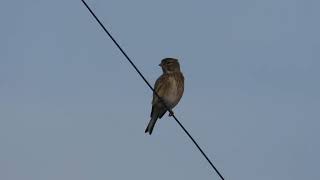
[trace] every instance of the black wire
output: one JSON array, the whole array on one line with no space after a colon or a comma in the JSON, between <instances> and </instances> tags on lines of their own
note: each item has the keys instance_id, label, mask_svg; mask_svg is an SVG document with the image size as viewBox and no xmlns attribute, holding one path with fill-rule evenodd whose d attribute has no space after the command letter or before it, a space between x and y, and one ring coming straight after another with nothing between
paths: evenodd
<instances>
[{"instance_id":1,"label":"black wire","mask_svg":"<svg viewBox=\"0 0 320 180\"><path fill-rule=\"evenodd\" d=\"M136 71L145 82L148 86L153 92L161 101L169 112L171 112L173 111L169 108L167 106L162 99L153 88L140 71L133 62L128 56L117 42L105 27L90 8L84 0L81 0L83 3L93 16L103 29L108 35L111 39L116 45L129 62L134 68ZM184 127L181 123L172 112L172 116L175 120L188 136L196 146L212 167L222 180L224 180L224 178L211 161L203 151L198 144L190 134Z\"/></svg>"}]
</instances>

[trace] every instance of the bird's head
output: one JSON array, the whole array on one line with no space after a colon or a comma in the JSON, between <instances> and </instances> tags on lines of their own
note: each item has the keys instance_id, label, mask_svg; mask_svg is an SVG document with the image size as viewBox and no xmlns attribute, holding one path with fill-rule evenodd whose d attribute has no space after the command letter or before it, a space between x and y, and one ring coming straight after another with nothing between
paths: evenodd
<instances>
[{"instance_id":1,"label":"bird's head","mask_svg":"<svg viewBox=\"0 0 320 180\"><path fill-rule=\"evenodd\" d=\"M163 59L159 65L162 69L164 73L179 72L180 72L180 66L178 60L179 59L170 58L166 58L164 59Z\"/></svg>"}]
</instances>

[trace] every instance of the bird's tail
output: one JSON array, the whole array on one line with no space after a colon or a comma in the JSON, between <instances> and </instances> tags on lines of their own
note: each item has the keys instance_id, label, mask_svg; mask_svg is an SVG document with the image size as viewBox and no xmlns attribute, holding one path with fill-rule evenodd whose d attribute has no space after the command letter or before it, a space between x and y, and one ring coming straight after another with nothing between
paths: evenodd
<instances>
[{"instance_id":1,"label":"bird's tail","mask_svg":"<svg viewBox=\"0 0 320 180\"><path fill-rule=\"evenodd\" d=\"M153 116L149 122L148 125L145 130L145 134L146 133L148 132L151 136L154 127L158 118L157 116Z\"/></svg>"}]
</instances>

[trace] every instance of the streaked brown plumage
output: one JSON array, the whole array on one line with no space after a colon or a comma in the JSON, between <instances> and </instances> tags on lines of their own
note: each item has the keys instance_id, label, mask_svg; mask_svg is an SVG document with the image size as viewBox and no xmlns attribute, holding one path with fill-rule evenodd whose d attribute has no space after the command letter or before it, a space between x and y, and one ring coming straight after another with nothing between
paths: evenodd
<instances>
[{"instance_id":1,"label":"streaked brown plumage","mask_svg":"<svg viewBox=\"0 0 320 180\"><path fill-rule=\"evenodd\" d=\"M158 65L162 67L163 73L157 80L155 83L154 88L157 93L163 100L166 104L168 108L173 109L177 105L181 98L183 94L184 90L184 76L180 70L180 66L178 60L173 58L166 58L161 61L162 62ZM158 118L161 119L163 115L167 112L166 108L157 96L153 93L152 107L151 116L150 114L151 119L144 133L148 133L151 135L154 127Z\"/></svg>"}]
</instances>

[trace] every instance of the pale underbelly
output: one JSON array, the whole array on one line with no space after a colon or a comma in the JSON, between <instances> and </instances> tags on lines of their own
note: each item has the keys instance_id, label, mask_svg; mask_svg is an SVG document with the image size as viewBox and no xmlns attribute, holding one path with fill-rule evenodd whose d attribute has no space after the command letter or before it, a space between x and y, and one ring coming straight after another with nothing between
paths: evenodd
<instances>
[{"instance_id":1,"label":"pale underbelly","mask_svg":"<svg viewBox=\"0 0 320 180\"><path fill-rule=\"evenodd\" d=\"M171 89L166 96L163 97L164 100L169 107L170 108L174 108L177 104L179 101L180 97L178 95L177 88L175 87Z\"/></svg>"}]
</instances>

